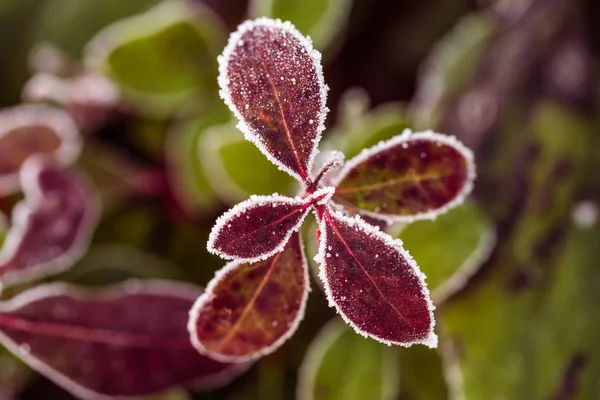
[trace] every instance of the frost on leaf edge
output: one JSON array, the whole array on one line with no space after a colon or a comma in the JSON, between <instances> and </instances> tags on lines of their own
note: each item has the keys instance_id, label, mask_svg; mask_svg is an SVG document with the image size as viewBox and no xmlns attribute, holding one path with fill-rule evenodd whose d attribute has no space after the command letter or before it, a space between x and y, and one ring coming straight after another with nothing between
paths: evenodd
<instances>
[{"instance_id":1,"label":"frost on leaf edge","mask_svg":"<svg viewBox=\"0 0 600 400\"><path fill-rule=\"evenodd\" d=\"M101 301L120 296L125 293L134 294L143 292L145 288L151 288L146 293L157 295L167 295L183 298L192 298L202 292L201 288L184 282L154 279L148 279L142 280L133 279L97 289L86 288L64 282L56 282L40 285L27 290L8 300L0 303L0 312L13 311L32 303L47 298L62 295L67 295L73 298L86 299L93 299ZM57 371L51 366L27 352L22 351L16 343L2 332L0 327L0 343L14 355L24 360L27 365L75 396L87 400L137 400L141 396L115 396L103 394L90 389L78 383L67 376ZM249 365L241 364L233 364L220 372L181 385L177 385L167 388L161 393L178 388L193 388L199 390L209 390L216 387L224 386L240 374L246 371Z\"/></svg>"},{"instance_id":2,"label":"frost on leaf edge","mask_svg":"<svg viewBox=\"0 0 600 400\"><path fill-rule=\"evenodd\" d=\"M333 180L331 184L337 187L346 176L350 170L378 153L389 149L400 144L414 140L424 140L451 147L460 153L466 161L467 169L467 177L466 182L462 189L452 200L441 207L430 211L409 215L399 215L379 213L361 209L352 205L351 207L356 210L360 214L385 221L389 224L400 222L408 223L420 220L435 220L438 216L463 203L472 190L476 176L476 168L473 152L462 143L456 137L434 132L430 130L421 132L413 132L409 129L405 129L402 134L396 136L388 140L382 141L375 145L369 148L363 149L358 155L347 161L336 177Z\"/></svg>"},{"instance_id":3,"label":"frost on leaf edge","mask_svg":"<svg viewBox=\"0 0 600 400\"><path fill-rule=\"evenodd\" d=\"M75 122L70 115L60 109L45 105L33 104L25 104L5 109L0 112L0 137L17 128L32 125L40 125L50 128L59 138L61 142L58 149L46 156L51 157L61 166L65 166L71 164L78 157L82 147L82 142L79 130ZM19 172L0 176L0 194L7 195L12 194L18 191L20 187L20 179ZM31 158L36 155L35 153L30 155Z\"/></svg>"},{"instance_id":4,"label":"frost on leaf edge","mask_svg":"<svg viewBox=\"0 0 600 400\"><path fill-rule=\"evenodd\" d=\"M326 106L328 87L325 83L321 59L321 53L313 48L312 40L298 31L291 22L264 17L260 17L253 20L247 20L238 26L236 30L230 34L228 42L221 55L217 57L219 74L218 76L219 94L238 121L236 126L244 135L245 139L255 144L259 149L273 164L299 181L306 184L316 156L319 152L318 148L325 125L325 120L329 110ZM321 97L320 112L316 118L318 121L317 132L307 164L307 178L303 178L296 172L284 165L271 154L261 141L259 134L244 122L245 120L231 100L231 95L228 85L227 71L230 59L243 35L256 27L276 28L292 35L304 47L314 66Z\"/></svg>"},{"instance_id":5,"label":"frost on leaf edge","mask_svg":"<svg viewBox=\"0 0 600 400\"><path fill-rule=\"evenodd\" d=\"M299 230L304 220L310 211L311 207L305 200L299 197L292 198L275 193L269 196L257 195L253 195L248 199L237 204L217 218L210 232L207 244L207 249L209 253L220 256L221 258L242 263L253 263L265 260L277 253L281 252L293 234ZM218 234L230 219L238 216L255 206L260 206L271 201L273 205L278 204L285 204L296 205L305 207L304 214L296 225L294 225L282 239L280 244L273 250L255 257L243 258L232 256L222 252L214 247L214 243Z\"/></svg>"},{"instance_id":6,"label":"frost on leaf edge","mask_svg":"<svg viewBox=\"0 0 600 400\"><path fill-rule=\"evenodd\" d=\"M223 267L215 272L215 275L208 284L204 293L200 295L190 310L188 324L188 330L192 344L200 353L219 362L230 363L242 363L254 361L264 356L271 354L284 344L296 331L305 314L308 296L311 291L308 264L305 253L304 244L300 235L298 234L302 261L304 284L304 288L299 309L296 317L289 326L287 331L269 346L264 347L260 350L245 356L229 356L209 350L203 346L202 342L198 338L196 323L198 317L206 303L213 299L215 287L221 282L226 275L240 266L240 265L248 263L237 260L231 261Z\"/></svg>"},{"instance_id":7,"label":"frost on leaf edge","mask_svg":"<svg viewBox=\"0 0 600 400\"><path fill-rule=\"evenodd\" d=\"M377 227L369 224L357 215L350 217L343 215L341 212L330 209L323 210L334 217L341 220L350 226L354 226L358 225L367 235L371 235L397 250L406 260L413 272L417 277L420 283L421 291L426 300L431 322L429 328L429 332L426 338L406 343L390 341L372 334L364 331L356 325L351 320L342 310L334 300L333 294L326 275L326 268L325 268L327 248L327 224L325 216L318 218L319 230L321 234L318 253L313 259L319 264L319 277L322 282L328 302L330 307L334 307L343 320L355 330L355 332L367 338L371 338L387 345L399 345L405 347L409 347L414 344L422 344L431 348L436 348L438 345L438 338L434 331L436 321L433 311L435 307L431 299L430 293L425 281L426 276L419 268L415 261L409 253L404 248L401 240L395 239L383 232Z\"/></svg>"},{"instance_id":8,"label":"frost on leaf edge","mask_svg":"<svg viewBox=\"0 0 600 400\"><path fill-rule=\"evenodd\" d=\"M68 250L54 258L23 270L10 271L0 275L0 294L5 286L6 287L57 274L70 268L86 253L92 238L94 229L99 219L101 212L100 202L98 196L92 188L88 178L80 172L69 171L84 188L88 195L85 215L80 226L80 232ZM4 243L0 251L0 265L11 259L27 231L30 216L36 212L43 201L43 196L39 187L38 178L47 160L39 156L28 159L20 170L20 179L25 195L25 199L19 202L14 208L11 218L11 226L6 234Z\"/></svg>"}]
</instances>

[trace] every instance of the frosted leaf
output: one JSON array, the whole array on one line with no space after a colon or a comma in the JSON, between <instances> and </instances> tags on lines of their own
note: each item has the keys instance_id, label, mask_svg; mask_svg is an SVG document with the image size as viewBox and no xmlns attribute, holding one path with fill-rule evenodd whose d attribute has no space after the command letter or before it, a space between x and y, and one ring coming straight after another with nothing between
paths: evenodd
<instances>
[{"instance_id":1,"label":"frosted leaf","mask_svg":"<svg viewBox=\"0 0 600 400\"><path fill-rule=\"evenodd\" d=\"M397 344L405 346L418 343L433 347L437 347L437 337L433 331L435 323L433 312L434 308L424 281L425 276L420 271L412 257L402 248L400 240L394 240L388 235L357 217L348 217L329 209L322 209L320 221L320 245L317 260L321 265L320 273L330 305L335 307L345 321L361 335L373 338L387 344ZM326 257L330 245L338 257Z\"/></svg>"},{"instance_id":2,"label":"frosted leaf","mask_svg":"<svg viewBox=\"0 0 600 400\"><path fill-rule=\"evenodd\" d=\"M127 399L140 398L182 386L200 389L206 389L225 384L248 368L247 364L224 364L200 355L191 345L186 328L188 311L202 290L180 282L152 281L130 281L96 291L89 291L76 286L60 283L42 285L26 291L6 302L0 303L0 343L31 367L80 399L91 400Z\"/></svg>"},{"instance_id":3,"label":"frosted leaf","mask_svg":"<svg viewBox=\"0 0 600 400\"><path fill-rule=\"evenodd\" d=\"M207 247L209 252L216 254L226 259L234 259L239 262L253 262L264 260L281 251L292 234L298 230L304 219L312 207L312 199L291 198L276 195L270 196L253 196L248 200L238 204L218 218L209 236Z\"/></svg>"},{"instance_id":4,"label":"frosted leaf","mask_svg":"<svg viewBox=\"0 0 600 400\"><path fill-rule=\"evenodd\" d=\"M290 23L266 18L259 18L252 21L246 21L230 36L228 44L219 60L219 76L220 94L239 121L238 128L275 164L300 181L308 183L313 162L324 126L324 121L327 113L326 104L327 88L324 83L320 55L312 46L311 42L296 30Z\"/></svg>"},{"instance_id":5,"label":"frosted leaf","mask_svg":"<svg viewBox=\"0 0 600 400\"><path fill-rule=\"evenodd\" d=\"M299 234L294 232L282 251L265 260L250 264L237 261L233 261L220 270L209 284L205 293L198 300L191 311L188 326L192 342L200 352L214 359L225 362L240 362L252 360L273 352L287 340L295 331L304 314L309 288L308 268Z\"/></svg>"},{"instance_id":6,"label":"frosted leaf","mask_svg":"<svg viewBox=\"0 0 600 400\"><path fill-rule=\"evenodd\" d=\"M454 137L435 133L430 131L414 133L407 129L403 134L364 150L357 156L347 162L333 184L338 186L333 200L362 214L392 222L409 222L420 219L432 219L451 208L462 203L467 195L471 192L476 174L473 153Z\"/></svg>"},{"instance_id":7,"label":"frosted leaf","mask_svg":"<svg viewBox=\"0 0 600 400\"><path fill-rule=\"evenodd\" d=\"M16 205L12 217L12 223L0 253L0 287L27 281L59 272L71 267L80 257L87 248L90 237L98 215L98 206L91 188L83 177L71 171L66 171L40 158L33 158L26 162L21 171L21 182L25 192L25 200Z\"/></svg>"},{"instance_id":8,"label":"frosted leaf","mask_svg":"<svg viewBox=\"0 0 600 400\"><path fill-rule=\"evenodd\" d=\"M37 105L23 105L7 109L0 112L0 195L5 195L13 193L19 190L19 171L26 160L30 157L36 155L45 155L53 157L57 164L62 166L70 164L77 158L81 149L81 141L78 129L71 117L64 111L47 106Z\"/></svg>"}]
</instances>

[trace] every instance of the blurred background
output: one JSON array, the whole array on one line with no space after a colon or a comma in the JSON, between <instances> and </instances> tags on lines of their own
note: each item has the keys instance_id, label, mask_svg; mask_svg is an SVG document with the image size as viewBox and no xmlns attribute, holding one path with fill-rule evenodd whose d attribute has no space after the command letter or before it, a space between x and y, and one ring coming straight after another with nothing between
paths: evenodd
<instances>
[{"instance_id":1,"label":"blurred background","mask_svg":"<svg viewBox=\"0 0 600 400\"><path fill-rule=\"evenodd\" d=\"M132 277L184 280L204 286L224 263L206 252L205 243L216 216L251 194L295 193L294 183L266 160L235 128L230 113L218 98L216 59L232 30L245 18L267 15L292 21L322 51L330 112L321 150L338 148L351 158L361 149L400 133L404 128L431 129L456 136L475 151L479 176L470 202L433 222L417 222L407 227L393 227L391 233L402 239L425 273L435 301L440 348L391 348L357 336L338 320L314 278L306 316L297 333L281 349L257 362L250 370L225 387L202 393L175 392L160 399L292 399L307 393L314 399L491 400L592 400L600 398L600 225L597 220L600 197L600 120L599 109L600 3L596 0L106 0L0 0L0 107L11 107L23 102L47 102L63 108L73 117L83 134L84 148L75 166L91 178L104 207L89 250L71 270L49 279L97 287ZM0 400L74 399L69 393L28 369L0 348ZM305 224L308 259L315 252L314 222ZM0 210L8 215L21 194L0 198ZM23 288L4 291L5 299Z\"/></svg>"}]
</instances>

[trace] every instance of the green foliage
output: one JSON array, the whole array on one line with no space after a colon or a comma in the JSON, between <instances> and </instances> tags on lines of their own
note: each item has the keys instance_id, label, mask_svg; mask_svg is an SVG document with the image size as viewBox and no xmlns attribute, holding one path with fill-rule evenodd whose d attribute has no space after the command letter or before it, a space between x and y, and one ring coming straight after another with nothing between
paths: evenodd
<instances>
[{"instance_id":1,"label":"green foliage","mask_svg":"<svg viewBox=\"0 0 600 400\"><path fill-rule=\"evenodd\" d=\"M89 67L108 74L113 78L127 97L144 111L158 116L175 112L198 110L198 105L191 102L202 102L203 98L213 96L216 89L217 64L216 59L224 43L224 33L219 21L208 9L193 15L182 1L173 0L163 3L147 12L116 23L106 28L97 35L88 46L86 52L86 62Z\"/></svg>"},{"instance_id":2,"label":"green foliage","mask_svg":"<svg viewBox=\"0 0 600 400\"><path fill-rule=\"evenodd\" d=\"M486 259L493 247L495 241L495 237L493 225L473 203L465 203L432 220L416 221L402 230L399 236L417 262L422 271L427 275L428 286L431 291L434 302L438 304L456 291L462 288Z\"/></svg>"},{"instance_id":3,"label":"green foliage","mask_svg":"<svg viewBox=\"0 0 600 400\"><path fill-rule=\"evenodd\" d=\"M361 399L386 400L395 398L398 391L397 353L398 349L389 347L372 340L361 337L339 319L336 318L330 322L313 342L307 353L301 369L298 387L298 399L303 400L357 400Z\"/></svg>"},{"instance_id":4,"label":"green foliage","mask_svg":"<svg viewBox=\"0 0 600 400\"><path fill-rule=\"evenodd\" d=\"M299 31L311 37L314 42L316 48L323 51L333 44L333 42L343 29L352 4L352 0L252 0L250 5L251 17L255 17L264 16L274 18L278 18L284 21L291 21Z\"/></svg>"},{"instance_id":5,"label":"green foliage","mask_svg":"<svg viewBox=\"0 0 600 400\"><path fill-rule=\"evenodd\" d=\"M265 195L276 193L284 194L290 192L293 180L286 174L278 169L251 143L243 138L232 123L208 128L203 134L198 144L199 158L207 177L213 188L223 200L231 204L244 200L252 194Z\"/></svg>"}]
</instances>

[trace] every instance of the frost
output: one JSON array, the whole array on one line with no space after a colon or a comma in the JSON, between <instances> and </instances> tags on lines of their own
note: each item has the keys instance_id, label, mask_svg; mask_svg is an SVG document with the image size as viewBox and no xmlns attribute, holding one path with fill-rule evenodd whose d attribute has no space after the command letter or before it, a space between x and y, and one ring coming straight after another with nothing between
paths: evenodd
<instances>
[{"instance_id":1,"label":"frost","mask_svg":"<svg viewBox=\"0 0 600 400\"><path fill-rule=\"evenodd\" d=\"M87 249L92 231L99 214L99 206L91 187L82 175L62 171L41 158L34 157L26 162L22 168L20 176L26 199L16 205L12 214L11 225L0 253L0 287L23 282L57 273L71 267ZM46 189L46 179L54 184Z\"/></svg>"},{"instance_id":2,"label":"frost","mask_svg":"<svg viewBox=\"0 0 600 400\"><path fill-rule=\"evenodd\" d=\"M218 218L210 233L207 248L209 252L220 256L225 259L251 263L267 259L273 255L282 251L292 234L298 230L311 208L311 201L298 198L291 198L274 194L270 196L252 196L247 200L236 205ZM246 239L252 235L260 235L260 232L278 226L274 223L282 223L278 220L265 225L263 219L267 217L258 218L256 214L266 207L270 209L267 213L269 217L276 215L278 207L286 214L283 218L292 218L291 214L297 214L297 222L284 231L275 232L274 242L268 242L269 246L263 249L258 246L254 246L246 252L255 252L250 256L243 257L225 252L220 245L226 235L232 236L236 239L241 238ZM248 226L248 219L255 223L249 232L239 230L240 221L244 222L243 226ZM226 232L233 227L233 232ZM265 239L257 238L264 243Z\"/></svg>"},{"instance_id":3,"label":"frost","mask_svg":"<svg viewBox=\"0 0 600 400\"><path fill-rule=\"evenodd\" d=\"M425 276L420 270L411 255L392 238L375 227L367 223L358 216L348 217L331 209L324 209L319 222L319 229L321 235L318 255L314 258L321 266L319 270L319 276L323 284L329 304L335 307L346 323L354 328L357 333L363 336L372 338L388 345L395 344L405 346L409 346L416 343L423 344L429 347L437 347L438 339L434 332L435 320L433 313L435 307L432 302L426 285L424 281ZM409 342L400 342L367 332L365 327L358 326L348 314L342 310L342 305L338 303L332 290L327 272L328 266L327 250L330 245L327 234L329 224L334 220L338 220L350 227L377 241L383 242L388 251L397 251L407 264L419 283L419 290L425 301L430 321L428 334L423 339L415 339ZM336 275L341 272L334 269Z\"/></svg>"},{"instance_id":4,"label":"frost","mask_svg":"<svg viewBox=\"0 0 600 400\"><path fill-rule=\"evenodd\" d=\"M74 121L66 112L52 107L40 105L22 105L0 111L0 150L16 153L16 157L23 157L22 163L28 158L37 154L49 155L61 166L69 165L77 158L81 150L82 144L79 131ZM6 195L19 191L19 170L22 164L14 165L5 164L9 161L3 161L2 169L6 171L13 170L0 176L0 195ZM47 141L52 133L60 142L56 150L37 148L39 149L23 148L24 144L34 143L38 146ZM31 135L37 135L35 140ZM2 159L8 160L7 156Z\"/></svg>"},{"instance_id":5,"label":"frost","mask_svg":"<svg viewBox=\"0 0 600 400\"><path fill-rule=\"evenodd\" d=\"M453 136L449 136L431 131L417 132L413 133L410 129L405 129L403 133L386 141L382 141L370 148L364 149L355 157L347 161L343 168L333 181L332 185L337 186L341 183L351 170L360 164L380 153L399 145L406 149L410 141L428 141L440 145L448 146L454 149L466 160L467 170L467 178L465 184L454 198L439 208L425 212L412 215L400 215L384 214L361 209L359 213L378 219L383 219L389 224L399 222L404 222L408 223L425 219L434 220L438 216L463 203L467 196L471 193L476 176L476 170L473 153L457 139Z\"/></svg>"},{"instance_id":6,"label":"frost","mask_svg":"<svg viewBox=\"0 0 600 400\"><path fill-rule=\"evenodd\" d=\"M245 22L238 26L237 30L230 35L228 43L219 59L219 75L218 80L220 88L220 95L239 121L237 127L244 133L244 137L255 144L267 158L281 169L301 182L306 182L308 175L318 151L317 147L321 137L327 112L326 101L328 89L324 82L320 53L313 49L311 40L300 33L291 23L263 17ZM260 30L267 32L276 32L282 35L284 39L280 41L287 47L293 46L302 49L304 53L312 55L310 59L314 70L319 101L319 110L313 118L309 118L309 124L313 125L316 119L317 125L312 146L305 164L307 171L298 171L283 163L281 159L276 156L273 149L269 149L259 131L251 127L249 121L242 113L234 103L230 86L232 82L228 75L231 59L236 53L239 41L248 42L244 39L249 33ZM291 73L298 73L299 69L292 65L286 65ZM235 95L251 96L245 90L238 90ZM273 52L271 56L277 63L279 55ZM297 85L297 77L291 77L292 85ZM284 81L285 79L282 75L279 80Z\"/></svg>"},{"instance_id":7,"label":"frost","mask_svg":"<svg viewBox=\"0 0 600 400\"><path fill-rule=\"evenodd\" d=\"M53 283L35 286L0 304L0 314L7 318L22 319L30 323L25 324L21 335L0 327L0 343L32 368L71 393L77 398L105 400L125 397L129 398L148 395L152 391L160 391L180 386L205 388L227 383L248 368L246 364L224 365L198 355L187 339L185 324L186 311L201 292L200 288L186 283L152 280L139 281L129 281L98 290L90 290L63 283ZM123 367L132 373L142 373L159 386L140 381L123 381L122 374L116 374L113 368ZM127 320L120 320L125 309L135 310L137 325L133 336L127 326ZM148 370L139 358L123 357L133 350L139 353L141 358L148 356L158 360L156 367ZM72 327L80 326L84 321L88 329L79 332L75 338L60 333L78 331ZM163 326L171 325L168 336L162 335L156 327L157 321ZM141 310L139 304L146 304L148 297L152 298L154 306L150 311ZM89 314L90 306L110 318L94 318L96 313ZM140 289L134 293L129 293L128 288L132 284ZM153 343L153 346L139 346L139 340ZM168 352L173 347L177 348L177 358ZM110 339L106 335L109 324L114 329L110 329ZM41 318L49 324L35 324ZM178 374L182 367L190 374ZM96 379L98 372L104 376L103 380ZM90 355L83 360L79 356L84 353ZM95 373L81 374L81 370Z\"/></svg>"},{"instance_id":8,"label":"frost","mask_svg":"<svg viewBox=\"0 0 600 400\"><path fill-rule=\"evenodd\" d=\"M276 350L292 336L296 331L305 314L307 300L310 289L310 281L306 257L302 240L297 234L292 240L296 240L299 247L300 258L299 262L303 271L303 288L300 301L300 307L292 320L286 323L286 331L271 343L260 348L260 350L247 354L235 356L220 353L209 349L203 344L198 331L197 322L201 314L209 303L217 297L216 293L219 286L230 274L241 266L247 264L237 260L230 262L216 272L214 277L209 283L204 294L199 297L189 312L188 330L192 344L200 353L218 361L230 363L241 363L251 361L272 353ZM271 324L272 327L276 327L280 324L274 320ZM283 251L290 248L288 245ZM261 293L257 292L257 296Z\"/></svg>"}]
</instances>

